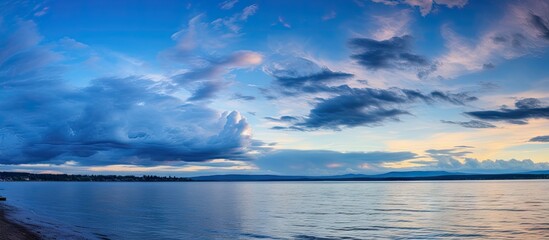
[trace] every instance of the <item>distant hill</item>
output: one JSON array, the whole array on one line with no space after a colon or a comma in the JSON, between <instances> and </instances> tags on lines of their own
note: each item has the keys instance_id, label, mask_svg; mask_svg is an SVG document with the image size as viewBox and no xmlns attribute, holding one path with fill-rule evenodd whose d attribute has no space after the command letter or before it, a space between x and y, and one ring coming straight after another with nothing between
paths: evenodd
<instances>
[{"instance_id":1,"label":"distant hill","mask_svg":"<svg viewBox=\"0 0 549 240\"><path fill-rule=\"evenodd\" d=\"M402 177L429 177L437 176L458 175L462 175L466 173L453 172L441 171L405 171L401 172L395 171L394 172L390 172L382 174L374 175L373 175L369 177L381 178Z\"/></svg>"},{"instance_id":2,"label":"distant hill","mask_svg":"<svg viewBox=\"0 0 549 240\"><path fill-rule=\"evenodd\" d=\"M330 176L291 176L269 175L255 175L235 174L221 175L203 176L187 178L181 177L167 177L146 175L142 176L97 175L78 175L56 174L38 174L15 172L0 172L0 181L45 181L98 182L177 182L200 181L300 181L423 181L446 180L509 180L532 179L549 179L549 171L535 171L523 173L499 174L472 174L455 172L437 171L408 171L404 172L390 172L376 175L350 174Z\"/></svg>"},{"instance_id":3,"label":"distant hill","mask_svg":"<svg viewBox=\"0 0 549 240\"><path fill-rule=\"evenodd\" d=\"M381 178L404 177L429 177L434 176L455 175L464 174L462 173L458 173L442 171L403 171L401 172L390 172L382 174L375 175L357 174L351 174L328 176L295 176L273 175L253 175L237 174L217 175L193 177L191 179L195 181L283 181L306 180L337 180L346 179L369 178Z\"/></svg>"},{"instance_id":4,"label":"distant hill","mask_svg":"<svg viewBox=\"0 0 549 240\"><path fill-rule=\"evenodd\" d=\"M226 175L216 175L206 176L192 177L191 179L194 181L275 181L304 180L309 179L309 177L301 176L291 176L269 175L255 175L233 174L228 174Z\"/></svg>"},{"instance_id":5,"label":"distant hill","mask_svg":"<svg viewBox=\"0 0 549 240\"><path fill-rule=\"evenodd\" d=\"M240 174L218 175L194 177L191 178L192 181L407 181L430 180L478 180L533 179L549 179L549 173L537 173L533 172L529 173L497 174L473 174L456 172L438 171L404 171L400 172L390 172L382 174L373 175L355 174L350 174L330 176L292 176L270 175L244 175Z\"/></svg>"},{"instance_id":6,"label":"distant hill","mask_svg":"<svg viewBox=\"0 0 549 240\"><path fill-rule=\"evenodd\" d=\"M549 170L542 170L538 171L532 171L521 173L524 174L549 174Z\"/></svg>"}]
</instances>

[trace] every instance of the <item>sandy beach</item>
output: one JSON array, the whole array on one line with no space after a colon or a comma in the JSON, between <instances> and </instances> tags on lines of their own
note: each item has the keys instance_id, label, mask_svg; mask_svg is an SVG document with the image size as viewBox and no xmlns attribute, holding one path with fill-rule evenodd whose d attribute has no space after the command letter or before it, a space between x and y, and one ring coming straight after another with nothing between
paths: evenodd
<instances>
[{"instance_id":1,"label":"sandy beach","mask_svg":"<svg viewBox=\"0 0 549 240\"><path fill-rule=\"evenodd\" d=\"M39 236L20 225L13 222L6 218L6 212L10 210L5 207L1 202L0 205L0 240L32 240L41 239Z\"/></svg>"}]
</instances>

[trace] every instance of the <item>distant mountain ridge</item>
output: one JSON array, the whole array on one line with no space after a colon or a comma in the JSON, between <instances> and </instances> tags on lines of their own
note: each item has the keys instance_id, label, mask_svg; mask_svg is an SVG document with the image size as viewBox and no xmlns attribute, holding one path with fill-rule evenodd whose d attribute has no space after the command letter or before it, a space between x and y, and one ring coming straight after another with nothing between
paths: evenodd
<instances>
[{"instance_id":1,"label":"distant mountain ridge","mask_svg":"<svg viewBox=\"0 0 549 240\"><path fill-rule=\"evenodd\" d=\"M430 177L436 176L457 175L463 175L468 173L455 172L439 171L401 171L403 172L396 171L392 171L394 172L390 172L382 174L374 175L369 175L372 177L379 177L383 178L394 177Z\"/></svg>"},{"instance_id":2,"label":"distant mountain ridge","mask_svg":"<svg viewBox=\"0 0 549 240\"><path fill-rule=\"evenodd\" d=\"M235 174L218 175L191 177L171 177L146 175L140 176L98 175L79 175L57 174L39 174L15 172L0 172L0 181L42 181L89 182L187 182L191 181L200 182L260 181L423 181L446 180L509 180L532 179L549 179L549 170L535 171L514 173L492 174L477 174L457 172L437 171L398 171L372 175L360 174L349 174L330 176L294 176L272 175L257 175Z\"/></svg>"},{"instance_id":3,"label":"distant mountain ridge","mask_svg":"<svg viewBox=\"0 0 549 240\"><path fill-rule=\"evenodd\" d=\"M386 173L373 175L359 174L351 174L328 176L295 176L273 175L256 175L236 174L216 175L193 177L189 178L193 181L331 181L361 181L408 180L458 180L509 179L549 179L549 171L539 171L503 174L477 174L457 172L437 171L394 171Z\"/></svg>"}]
</instances>

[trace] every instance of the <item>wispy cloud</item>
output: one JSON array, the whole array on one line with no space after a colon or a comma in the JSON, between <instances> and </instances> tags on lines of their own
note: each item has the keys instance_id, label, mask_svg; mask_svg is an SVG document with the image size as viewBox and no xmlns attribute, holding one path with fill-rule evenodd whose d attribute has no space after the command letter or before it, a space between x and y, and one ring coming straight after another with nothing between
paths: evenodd
<instances>
[{"instance_id":1,"label":"wispy cloud","mask_svg":"<svg viewBox=\"0 0 549 240\"><path fill-rule=\"evenodd\" d=\"M452 29L451 25L443 25L442 30L443 37L446 39L446 45L448 52L436 59L442 64L434 73L447 78L453 78L461 75L479 71L486 69L486 66L492 68L504 60L513 59L538 52L543 48L549 45L549 39L545 37L544 27L548 26L549 17L543 11L549 8L549 3L541 1L523 1L514 3L508 5L504 14L500 19L496 20L475 39L471 42L471 37L462 36Z\"/></svg>"},{"instance_id":2,"label":"wispy cloud","mask_svg":"<svg viewBox=\"0 0 549 240\"><path fill-rule=\"evenodd\" d=\"M472 120L465 122L454 121L450 121L442 120L441 122L449 124L454 124L459 125L466 128L481 128L479 129L486 128L495 128L496 126L487 122L480 121L476 120Z\"/></svg>"},{"instance_id":3,"label":"wispy cloud","mask_svg":"<svg viewBox=\"0 0 549 240\"><path fill-rule=\"evenodd\" d=\"M258 158L255 162L257 166L264 170L279 174L290 175L327 175L351 173L370 172L379 170L381 164L388 162L398 162L417 158L416 154L409 152L349 152L345 153L341 152L324 150L302 150L283 149L270 152Z\"/></svg>"},{"instance_id":4,"label":"wispy cloud","mask_svg":"<svg viewBox=\"0 0 549 240\"><path fill-rule=\"evenodd\" d=\"M280 16L278 17L278 21L283 27L290 28L293 26L289 25L291 24L287 22L284 17Z\"/></svg>"},{"instance_id":5,"label":"wispy cloud","mask_svg":"<svg viewBox=\"0 0 549 240\"><path fill-rule=\"evenodd\" d=\"M405 4L414 7L418 7L420 11L422 16L428 15L432 10L434 5L438 5L445 6L451 8L455 7L460 8L464 7L468 2L468 0L372 0L373 2L380 3L393 6L400 4Z\"/></svg>"},{"instance_id":6,"label":"wispy cloud","mask_svg":"<svg viewBox=\"0 0 549 240\"><path fill-rule=\"evenodd\" d=\"M333 10L330 11L324 15L322 16L322 20L325 21L327 21L333 19L337 17L337 13Z\"/></svg>"},{"instance_id":7,"label":"wispy cloud","mask_svg":"<svg viewBox=\"0 0 549 240\"><path fill-rule=\"evenodd\" d=\"M215 28L219 28L224 27L226 28L233 33L237 34L241 31L241 27L242 28L240 24L245 21L251 16L255 15L258 9L258 5L257 4L253 4L246 7L239 13L234 14L230 17L223 18L219 18L215 20L211 23Z\"/></svg>"},{"instance_id":8,"label":"wispy cloud","mask_svg":"<svg viewBox=\"0 0 549 240\"><path fill-rule=\"evenodd\" d=\"M220 8L225 10L232 9L237 2L238 4L238 0L227 0L219 4Z\"/></svg>"}]
</instances>

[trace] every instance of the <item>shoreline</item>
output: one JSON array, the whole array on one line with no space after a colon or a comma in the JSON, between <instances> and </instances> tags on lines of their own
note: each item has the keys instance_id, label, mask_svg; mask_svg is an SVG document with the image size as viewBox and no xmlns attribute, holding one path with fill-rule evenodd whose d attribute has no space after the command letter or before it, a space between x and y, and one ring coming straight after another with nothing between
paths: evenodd
<instances>
[{"instance_id":1,"label":"shoreline","mask_svg":"<svg viewBox=\"0 0 549 240\"><path fill-rule=\"evenodd\" d=\"M4 203L0 203L0 240L38 240L43 239L43 237L35 233L26 227L12 220L7 217L8 212L11 211Z\"/></svg>"}]
</instances>

